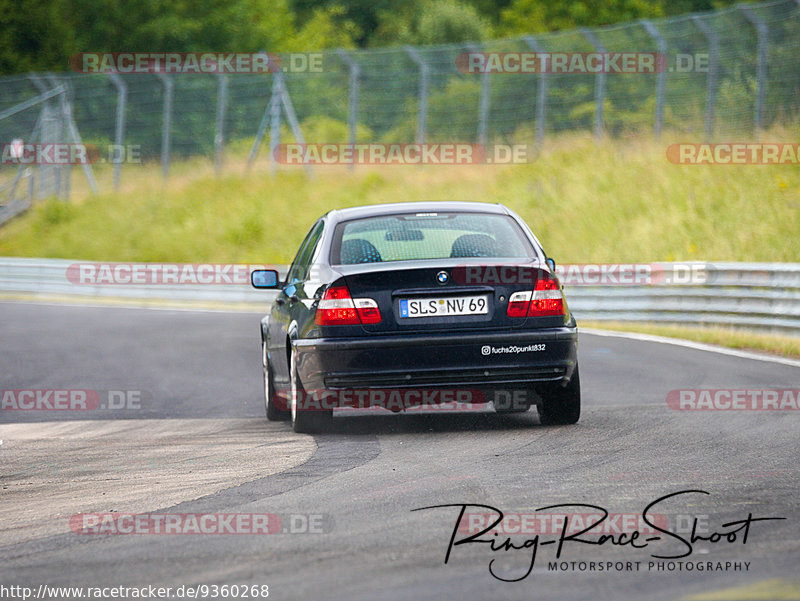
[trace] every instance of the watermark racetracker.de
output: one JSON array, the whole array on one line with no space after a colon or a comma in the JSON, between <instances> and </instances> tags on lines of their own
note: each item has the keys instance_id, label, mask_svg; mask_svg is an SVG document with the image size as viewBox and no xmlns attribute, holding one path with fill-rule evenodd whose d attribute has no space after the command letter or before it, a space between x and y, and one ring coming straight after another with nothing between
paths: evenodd
<instances>
[{"instance_id":1,"label":"watermark racetracker.de","mask_svg":"<svg viewBox=\"0 0 800 601\"><path fill-rule=\"evenodd\" d=\"M0 412L13 411L82 411L105 410L142 410L142 401L150 398L150 394L140 390L107 390L85 389L43 389L17 388L19 389L0 389Z\"/></svg>"},{"instance_id":2,"label":"watermark racetracker.de","mask_svg":"<svg viewBox=\"0 0 800 601\"><path fill-rule=\"evenodd\" d=\"M668 146L666 152L667 159L674 164L685 165L721 165L725 166L736 165L800 165L800 143L738 142L722 142L720 143L675 143Z\"/></svg>"},{"instance_id":3,"label":"watermark racetracker.de","mask_svg":"<svg viewBox=\"0 0 800 601\"><path fill-rule=\"evenodd\" d=\"M72 70L80 73L99 74L150 74L155 73L167 75L200 74L261 74L281 72L288 73L321 73L323 69L323 53L308 53L304 52L281 54L258 52L254 53L230 52L118 52L100 53L84 52L70 56L69 65Z\"/></svg>"},{"instance_id":4,"label":"watermark racetracker.de","mask_svg":"<svg viewBox=\"0 0 800 601\"><path fill-rule=\"evenodd\" d=\"M316 513L311 514L301 513L284 514L270 513L145 513L139 514L108 512L104 513L84 513L72 515L69 520L69 528L74 534L83 535L265 535L292 534L326 534L332 532L335 527L332 515Z\"/></svg>"},{"instance_id":5,"label":"watermark racetracker.de","mask_svg":"<svg viewBox=\"0 0 800 601\"><path fill-rule=\"evenodd\" d=\"M708 283L713 272L713 265L703 262L687 262L685 263L614 263L557 264L555 271L562 285L567 286L648 286L671 285L702 285ZM541 279L547 277L542 268L535 265L495 264L484 263L458 266L452 270L453 281L463 285L534 285Z\"/></svg>"},{"instance_id":6,"label":"watermark racetracker.de","mask_svg":"<svg viewBox=\"0 0 800 601\"><path fill-rule=\"evenodd\" d=\"M110 144L103 147L94 144L54 143L26 143L21 139L17 138L6 144L0 145L0 164L8 166L33 165L83 165L99 163L109 163L113 164L124 163L138 164L142 163L141 154L141 146L137 144L120 145Z\"/></svg>"},{"instance_id":7,"label":"watermark racetracker.de","mask_svg":"<svg viewBox=\"0 0 800 601\"><path fill-rule=\"evenodd\" d=\"M68 265L65 273L67 281L75 285L243 285L250 286L251 271L263 269L275 269L272 265L250 264L178 263L122 263L84 262Z\"/></svg>"},{"instance_id":8,"label":"watermark racetracker.de","mask_svg":"<svg viewBox=\"0 0 800 601\"><path fill-rule=\"evenodd\" d=\"M526 144L499 144L487 145L455 142L443 143L292 143L279 144L272 153L276 163L287 165L431 165L523 164L532 162L536 156L536 147Z\"/></svg>"},{"instance_id":9,"label":"watermark racetracker.de","mask_svg":"<svg viewBox=\"0 0 800 601\"><path fill-rule=\"evenodd\" d=\"M458 55L455 60L455 66L463 74L533 74L537 73L556 74L654 74L666 72L707 72L709 68L709 54L680 54L674 55L674 64L670 65L668 55L657 52L539 52L528 51L524 52L465 52Z\"/></svg>"},{"instance_id":10,"label":"watermark racetracker.de","mask_svg":"<svg viewBox=\"0 0 800 601\"><path fill-rule=\"evenodd\" d=\"M670 391L665 399L669 409L684 411L800 411L800 389L681 389Z\"/></svg>"},{"instance_id":11,"label":"watermark racetracker.de","mask_svg":"<svg viewBox=\"0 0 800 601\"><path fill-rule=\"evenodd\" d=\"M342 412L372 410L386 410L396 413L403 412L486 413L489 402L494 409L505 410L527 410L539 400L537 393L530 389L493 388L487 387L479 389L451 388L444 389L434 388L402 388L326 389L292 390L286 389L276 390L276 396L280 397L280 404L294 402L296 411L308 412L337 410ZM481 347L480 352L484 355L486 347ZM499 347L487 347L491 350ZM527 350L523 348L519 352Z\"/></svg>"}]
</instances>

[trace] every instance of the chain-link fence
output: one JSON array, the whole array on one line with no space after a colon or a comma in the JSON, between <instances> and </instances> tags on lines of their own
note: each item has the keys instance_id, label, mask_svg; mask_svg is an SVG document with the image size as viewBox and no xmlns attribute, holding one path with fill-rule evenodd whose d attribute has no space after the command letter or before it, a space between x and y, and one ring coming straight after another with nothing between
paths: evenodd
<instances>
[{"instance_id":1,"label":"chain-link fence","mask_svg":"<svg viewBox=\"0 0 800 601\"><path fill-rule=\"evenodd\" d=\"M613 136L634 132L674 130L709 139L740 135L754 136L761 129L792 120L800 107L800 7L796 0L780 0L694 15L469 44L326 52L306 55L297 67L297 56L282 55L281 68L271 73L195 74L91 74L70 72L54 75L3 77L0 81L0 118L9 110L63 85L60 109L58 99L39 102L0 119L0 143L26 139L56 114L73 117L84 143L115 149L115 165L100 187L117 185L131 161L160 161L166 177L172 159L194 156L209 157L224 171L226 157L254 154L253 142L269 132L273 148L283 128L283 141L291 134L284 117L294 116L307 142L375 142L390 143L449 142L531 144L555 133L582 130ZM592 69L590 54L605 56L628 53L656 56L656 68L616 71L612 68ZM523 55L548 56L547 68L514 69ZM47 173L40 174L39 192L65 196L65 185L46 184ZM67 121L48 136L70 140ZM269 161L270 152L262 152L258 161ZM569 67L555 68L559 56ZM276 81L287 93L276 95ZM481 58L476 69L470 67L473 58ZM517 59L511 68L504 61L510 57ZM494 58L503 68L490 68Z\"/></svg>"}]
</instances>

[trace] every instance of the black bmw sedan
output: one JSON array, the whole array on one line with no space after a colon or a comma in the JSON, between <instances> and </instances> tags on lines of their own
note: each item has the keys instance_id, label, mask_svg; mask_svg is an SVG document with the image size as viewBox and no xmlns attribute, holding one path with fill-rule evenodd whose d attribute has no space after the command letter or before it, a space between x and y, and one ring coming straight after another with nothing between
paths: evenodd
<instances>
[{"instance_id":1,"label":"black bmw sedan","mask_svg":"<svg viewBox=\"0 0 800 601\"><path fill-rule=\"evenodd\" d=\"M422 406L466 409L490 402L498 413L520 413L536 404L542 424L573 424L580 417L580 387L577 357L577 324L568 309L553 263L523 220L503 205L465 202L413 202L333 210L312 224L283 282L275 270L256 270L250 275L255 288L279 290L270 313L261 323L266 412L269 420L290 419L296 432L319 432L329 425L335 409L377 407L401 412Z\"/></svg>"}]
</instances>

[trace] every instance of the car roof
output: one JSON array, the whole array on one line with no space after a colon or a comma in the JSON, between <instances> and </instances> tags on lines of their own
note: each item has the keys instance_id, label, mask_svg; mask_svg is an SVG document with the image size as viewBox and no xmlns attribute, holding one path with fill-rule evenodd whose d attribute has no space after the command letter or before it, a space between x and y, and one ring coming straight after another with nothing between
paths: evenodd
<instances>
[{"instance_id":1,"label":"car roof","mask_svg":"<svg viewBox=\"0 0 800 601\"><path fill-rule=\"evenodd\" d=\"M509 211L504 205L497 204L463 201L423 201L417 202L392 203L360 206L334 210L326 214L331 222L339 222L368 217L404 213L447 212L477 212L508 215Z\"/></svg>"}]
</instances>

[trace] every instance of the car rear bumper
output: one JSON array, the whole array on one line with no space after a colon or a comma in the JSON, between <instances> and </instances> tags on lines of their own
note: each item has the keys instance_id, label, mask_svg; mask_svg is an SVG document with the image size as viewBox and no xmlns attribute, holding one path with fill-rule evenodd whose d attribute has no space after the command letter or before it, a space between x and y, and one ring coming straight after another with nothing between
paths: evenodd
<instances>
[{"instance_id":1,"label":"car rear bumper","mask_svg":"<svg viewBox=\"0 0 800 601\"><path fill-rule=\"evenodd\" d=\"M305 390L401 389L463 388L467 389L528 388L536 384L569 382L577 363L577 327L564 327L507 332L451 333L421 336L382 336L351 338L306 339L295 341L298 375Z\"/></svg>"}]
</instances>

